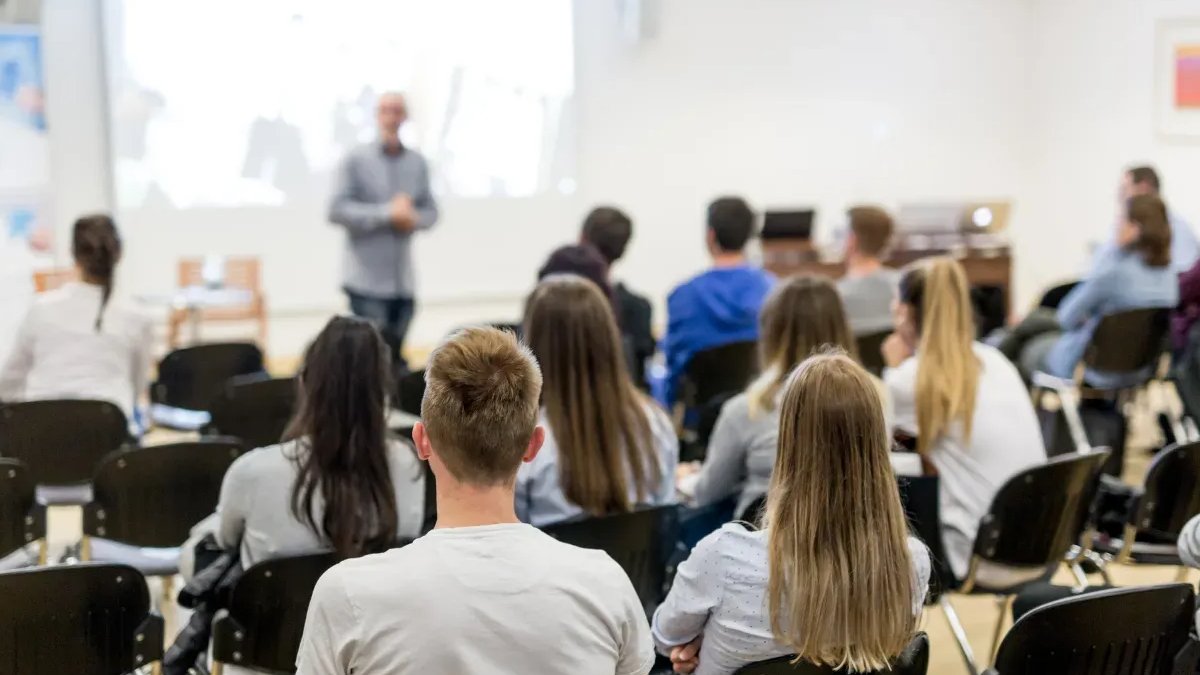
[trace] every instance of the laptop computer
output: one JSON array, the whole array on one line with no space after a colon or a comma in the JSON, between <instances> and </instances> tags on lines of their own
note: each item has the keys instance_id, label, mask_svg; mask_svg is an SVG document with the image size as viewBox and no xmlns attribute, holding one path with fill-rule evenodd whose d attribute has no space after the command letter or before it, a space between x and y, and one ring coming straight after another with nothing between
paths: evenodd
<instances>
[{"instance_id":1,"label":"laptop computer","mask_svg":"<svg viewBox=\"0 0 1200 675\"><path fill-rule=\"evenodd\" d=\"M762 240L780 240L784 239L803 240L811 240L816 210L810 209L804 210L776 211L767 211L764 215L764 220L761 235Z\"/></svg>"}]
</instances>

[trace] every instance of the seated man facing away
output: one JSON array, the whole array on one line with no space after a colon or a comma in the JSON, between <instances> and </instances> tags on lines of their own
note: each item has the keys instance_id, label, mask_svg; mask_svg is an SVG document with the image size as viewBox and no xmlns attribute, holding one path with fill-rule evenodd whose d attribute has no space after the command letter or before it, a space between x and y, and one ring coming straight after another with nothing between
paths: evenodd
<instances>
[{"instance_id":1,"label":"seated man facing away","mask_svg":"<svg viewBox=\"0 0 1200 675\"><path fill-rule=\"evenodd\" d=\"M893 219L881 208L861 206L848 210L849 227L844 256L846 271L837 284L852 331L856 336L891 330L893 323L892 306L899 277L898 271L884 267L882 260L891 241L893 230Z\"/></svg>"},{"instance_id":2,"label":"seated man facing away","mask_svg":"<svg viewBox=\"0 0 1200 675\"><path fill-rule=\"evenodd\" d=\"M631 290L623 282L614 282L612 286L618 323L632 359L635 384L641 388L646 386L644 371L646 361L652 357L656 349L656 341L652 331L652 306L647 298ZM633 233L633 224L629 216L615 207L602 206L593 209L586 217L581 232L580 243L594 247L602 255L610 269L623 256Z\"/></svg>"},{"instance_id":3,"label":"seated man facing away","mask_svg":"<svg viewBox=\"0 0 1200 675\"><path fill-rule=\"evenodd\" d=\"M436 478L438 515L436 529L406 547L341 563L322 576L314 591L297 665L299 675L376 675L502 673L645 675L655 659L644 610L625 572L605 553L562 544L532 526L519 523L514 510L514 480L520 464L534 459L546 435L537 424L542 377L535 359L511 334L488 328L473 328L458 332L432 354L426 372L427 388L414 438L420 458L429 462Z\"/></svg>"},{"instance_id":4,"label":"seated man facing away","mask_svg":"<svg viewBox=\"0 0 1200 675\"><path fill-rule=\"evenodd\" d=\"M758 313L775 280L769 273L749 263L744 249L754 233L755 214L743 199L736 197L722 197L711 203L707 212L707 246L713 262L712 268L678 286L668 297L668 328L662 344L668 370L664 403L669 405L675 402L678 380L690 360L697 352L731 343L756 340L758 336Z\"/></svg>"}]
</instances>

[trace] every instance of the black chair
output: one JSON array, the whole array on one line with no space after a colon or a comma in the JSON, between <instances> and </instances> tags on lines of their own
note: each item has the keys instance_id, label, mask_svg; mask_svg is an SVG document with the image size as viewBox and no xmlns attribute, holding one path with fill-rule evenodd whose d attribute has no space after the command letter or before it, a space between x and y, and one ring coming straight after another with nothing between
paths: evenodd
<instances>
[{"instance_id":1,"label":"black chair","mask_svg":"<svg viewBox=\"0 0 1200 675\"><path fill-rule=\"evenodd\" d=\"M995 594L1002 602L993 637L991 653L993 657L1000 641L1001 631L1016 594L1030 584L1048 578L1078 542L1088 519L1100 472L1109 454L1106 449L1094 452L1054 458L1045 464L1022 471L1007 480L993 499L987 514L981 519L966 577L959 586L958 593ZM943 594L940 603L970 673L975 675L979 672L964 630L948 594ZM988 570L1001 567L1007 572L1000 584Z\"/></svg>"},{"instance_id":2,"label":"black chair","mask_svg":"<svg viewBox=\"0 0 1200 675\"><path fill-rule=\"evenodd\" d=\"M844 669L837 669L826 666L820 666L807 662L793 663L795 656L784 656L743 666L736 671L733 675L838 675L850 672ZM930 649L928 636L921 631L912 640L906 649L895 661L890 668L877 671L854 671L859 675L925 675L928 668Z\"/></svg>"},{"instance_id":3,"label":"black chair","mask_svg":"<svg viewBox=\"0 0 1200 675\"><path fill-rule=\"evenodd\" d=\"M940 480L937 475L932 476L896 477L902 505L912 534L921 539L928 549L932 567L928 595L925 601L927 605L936 604L945 592L958 588L958 582L948 564L942 534L940 515Z\"/></svg>"},{"instance_id":4,"label":"black chair","mask_svg":"<svg viewBox=\"0 0 1200 675\"><path fill-rule=\"evenodd\" d=\"M1081 397L1105 396L1116 399L1116 409L1121 411L1134 392L1154 377L1156 368L1164 352L1169 328L1169 310L1159 308L1150 308L1117 312L1103 317L1097 325L1083 358L1077 368L1073 379L1058 378L1042 372L1033 375L1035 406L1040 409L1044 392L1055 391L1061 403L1061 410L1077 450L1084 453L1092 448L1080 410ZM1086 378L1088 370L1093 370L1130 376L1131 385L1115 390L1110 390L1097 387ZM1123 457L1114 456L1106 472L1120 476Z\"/></svg>"},{"instance_id":5,"label":"black chair","mask_svg":"<svg viewBox=\"0 0 1200 675\"><path fill-rule=\"evenodd\" d=\"M46 563L47 548L46 541L46 507L36 500L36 485L26 466L17 459L0 458L0 560L34 542L39 544L38 564Z\"/></svg>"},{"instance_id":6,"label":"black chair","mask_svg":"<svg viewBox=\"0 0 1200 675\"><path fill-rule=\"evenodd\" d=\"M882 345L891 334L891 330L873 332L855 336L859 361L863 367L877 377L881 376L886 365L882 355Z\"/></svg>"},{"instance_id":7,"label":"black chair","mask_svg":"<svg viewBox=\"0 0 1200 675\"><path fill-rule=\"evenodd\" d=\"M1005 286L989 285L979 285L971 287L970 296L973 307L977 335L986 336L1005 326L1008 315L1008 300Z\"/></svg>"},{"instance_id":8,"label":"black chair","mask_svg":"<svg viewBox=\"0 0 1200 675\"><path fill-rule=\"evenodd\" d=\"M263 354L257 346L251 343L212 343L173 350L163 358L158 367L158 379L150 386L151 416L158 425L185 430L196 430L208 421L201 416L182 416L175 413L180 410L187 412L209 411L212 404L222 393L228 380L237 376L265 373Z\"/></svg>"},{"instance_id":9,"label":"black chair","mask_svg":"<svg viewBox=\"0 0 1200 675\"><path fill-rule=\"evenodd\" d=\"M0 573L0 675L41 675L51 673L85 673L89 675L121 675L149 665L157 675L163 654L163 619L152 613L150 599L144 578L136 569L122 565L83 564Z\"/></svg>"},{"instance_id":10,"label":"black chair","mask_svg":"<svg viewBox=\"0 0 1200 675\"><path fill-rule=\"evenodd\" d=\"M92 539L100 538L132 546L152 548L177 548L185 542L193 526L215 511L223 478L230 465L244 451L236 439L208 439L199 441L140 448L112 453L102 461L96 470L93 486L93 500L84 507L81 559L107 559L111 554L102 550L103 543ZM142 573L152 576L168 576L177 573L178 556L153 563L140 563Z\"/></svg>"},{"instance_id":11,"label":"black chair","mask_svg":"<svg viewBox=\"0 0 1200 675\"><path fill-rule=\"evenodd\" d=\"M1072 281L1053 286L1044 293L1039 301L1038 306L1042 308L1051 309L1057 309L1065 298L1080 282L1078 281Z\"/></svg>"},{"instance_id":12,"label":"black chair","mask_svg":"<svg viewBox=\"0 0 1200 675\"><path fill-rule=\"evenodd\" d=\"M219 612L213 622L212 647L213 664L212 675L221 675L226 664L275 672L295 673L295 664L301 641L309 603L317 580L338 561L332 552L309 555L281 558L258 563L246 571L233 587L226 609Z\"/></svg>"},{"instance_id":13,"label":"black chair","mask_svg":"<svg viewBox=\"0 0 1200 675\"><path fill-rule=\"evenodd\" d=\"M421 407L425 389L425 369L416 369L398 378L396 384L397 392L396 407L403 412L419 417L421 413Z\"/></svg>"},{"instance_id":14,"label":"black chair","mask_svg":"<svg viewBox=\"0 0 1200 675\"><path fill-rule=\"evenodd\" d=\"M674 505L649 508L628 513L558 523L542 528L545 533L563 542L584 548L599 549L609 554L627 573L648 615L661 603L667 590L668 567L679 533L679 509Z\"/></svg>"},{"instance_id":15,"label":"black chair","mask_svg":"<svg viewBox=\"0 0 1200 675\"><path fill-rule=\"evenodd\" d=\"M1096 552L1114 556L1118 563L1137 563L1182 566L1176 542L1183 527L1192 517L1200 513L1200 442L1166 447L1156 455L1147 470L1142 491L1135 496L1121 539L1098 536L1092 546ZM1186 570L1181 567L1180 572L1186 575Z\"/></svg>"},{"instance_id":16,"label":"black chair","mask_svg":"<svg viewBox=\"0 0 1200 675\"><path fill-rule=\"evenodd\" d=\"M256 448L279 443L293 415L297 397L296 378L271 378L258 375L248 375L231 378L210 408L211 420L204 430L205 435L231 436L240 439L246 448Z\"/></svg>"},{"instance_id":17,"label":"black chair","mask_svg":"<svg viewBox=\"0 0 1200 675\"><path fill-rule=\"evenodd\" d=\"M1193 620L1194 591L1187 583L1107 590L1049 603L1031 611L1016 622L1000 646L994 669L987 671L992 675L1044 675L1060 673L1075 675L1173 675L1193 672L1194 664L1177 663L1175 658L1183 652Z\"/></svg>"},{"instance_id":18,"label":"black chair","mask_svg":"<svg viewBox=\"0 0 1200 675\"><path fill-rule=\"evenodd\" d=\"M51 486L43 491L43 501L56 504L79 504L88 501L87 487L97 464L105 455L130 443L128 424L122 410L110 402L86 400L46 400L0 405L0 456L18 459L25 464L40 486Z\"/></svg>"},{"instance_id":19,"label":"black chair","mask_svg":"<svg viewBox=\"0 0 1200 675\"><path fill-rule=\"evenodd\" d=\"M710 435L725 401L745 389L759 372L757 341L745 341L732 343L697 352L688 363L678 383L679 401L693 420L686 423L681 444L681 461L703 460Z\"/></svg>"}]
</instances>

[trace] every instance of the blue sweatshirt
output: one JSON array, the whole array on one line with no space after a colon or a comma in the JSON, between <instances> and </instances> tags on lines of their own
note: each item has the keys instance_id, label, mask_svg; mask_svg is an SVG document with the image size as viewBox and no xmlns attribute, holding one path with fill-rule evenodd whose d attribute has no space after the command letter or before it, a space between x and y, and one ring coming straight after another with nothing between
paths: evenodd
<instances>
[{"instance_id":1,"label":"blue sweatshirt","mask_svg":"<svg viewBox=\"0 0 1200 675\"><path fill-rule=\"evenodd\" d=\"M774 283L774 277L762 269L748 265L711 269L678 286L668 297L668 327L662 343L667 369L665 404L670 405L675 402L678 380L693 355L703 350L735 342L756 340L758 336L758 315L764 300Z\"/></svg>"}]
</instances>

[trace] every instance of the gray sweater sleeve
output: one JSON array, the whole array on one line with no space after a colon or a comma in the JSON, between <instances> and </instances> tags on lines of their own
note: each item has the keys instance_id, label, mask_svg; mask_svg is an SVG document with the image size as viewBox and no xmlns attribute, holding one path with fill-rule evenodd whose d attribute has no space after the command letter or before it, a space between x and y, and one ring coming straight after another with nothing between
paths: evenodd
<instances>
[{"instance_id":1,"label":"gray sweater sleeve","mask_svg":"<svg viewBox=\"0 0 1200 675\"><path fill-rule=\"evenodd\" d=\"M742 394L731 399L723 406L711 436L705 461L694 489L694 501L696 506L705 506L719 501L740 491L745 481L750 423L747 396Z\"/></svg>"}]
</instances>

